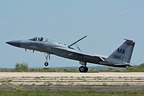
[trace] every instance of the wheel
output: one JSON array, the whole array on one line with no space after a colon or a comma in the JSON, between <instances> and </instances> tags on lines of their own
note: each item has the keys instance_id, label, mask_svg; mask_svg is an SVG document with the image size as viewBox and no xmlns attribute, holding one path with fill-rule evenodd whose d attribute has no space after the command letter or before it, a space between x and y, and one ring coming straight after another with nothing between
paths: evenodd
<instances>
[{"instance_id":1,"label":"wheel","mask_svg":"<svg viewBox=\"0 0 144 96\"><path fill-rule=\"evenodd\" d=\"M81 66L80 68L79 66L79 71L82 72L87 72L88 71L88 67Z\"/></svg>"},{"instance_id":2,"label":"wheel","mask_svg":"<svg viewBox=\"0 0 144 96\"><path fill-rule=\"evenodd\" d=\"M88 67L85 67L85 72L88 72Z\"/></svg>"},{"instance_id":3,"label":"wheel","mask_svg":"<svg viewBox=\"0 0 144 96\"><path fill-rule=\"evenodd\" d=\"M79 71L82 72L86 71L85 70L85 69L82 65L80 68L79 66Z\"/></svg>"},{"instance_id":4,"label":"wheel","mask_svg":"<svg viewBox=\"0 0 144 96\"><path fill-rule=\"evenodd\" d=\"M44 65L47 66L50 64L47 62L45 62Z\"/></svg>"}]
</instances>

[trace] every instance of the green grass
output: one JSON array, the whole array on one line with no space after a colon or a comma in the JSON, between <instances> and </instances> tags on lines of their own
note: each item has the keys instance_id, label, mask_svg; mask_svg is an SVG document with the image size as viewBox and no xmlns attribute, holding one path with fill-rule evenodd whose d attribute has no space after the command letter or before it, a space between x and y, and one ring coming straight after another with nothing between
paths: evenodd
<instances>
[{"instance_id":1,"label":"green grass","mask_svg":"<svg viewBox=\"0 0 144 96\"><path fill-rule=\"evenodd\" d=\"M143 96L144 92L144 91L96 91L92 90L86 91L87 90L83 91L78 90L76 91L72 90L66 91L56 91L48 90L40 91L37 90L33 91L12 91L10 92L0 91L0 96Z\"/></svg>"}]
</instances>

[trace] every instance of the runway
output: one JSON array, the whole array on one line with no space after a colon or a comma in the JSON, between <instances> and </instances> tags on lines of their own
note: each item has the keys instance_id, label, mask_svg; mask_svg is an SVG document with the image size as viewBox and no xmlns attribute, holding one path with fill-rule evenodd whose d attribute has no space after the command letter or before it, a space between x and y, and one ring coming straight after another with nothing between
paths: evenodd
<instances>
[{"instance_id":1,"label":"runway","mask_svg":"<svg viewBox=\"0 0 144 96\"><path fill-rule=\"evenodd\" d=\"M59 72L61 73L55 72L0 72L0 90L20 89L30 89L39 90L43 89L48 90L76 90L80 89L91 90L144 90L144 72L132 72L128 73L124 72L108 72L90 73L65 73Z\"/></svg>"}]
</instances>

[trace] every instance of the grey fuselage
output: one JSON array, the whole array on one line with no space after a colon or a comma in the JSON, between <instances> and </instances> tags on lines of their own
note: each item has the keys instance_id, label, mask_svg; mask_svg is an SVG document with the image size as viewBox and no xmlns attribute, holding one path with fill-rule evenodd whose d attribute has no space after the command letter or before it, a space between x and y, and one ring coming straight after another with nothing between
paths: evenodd
<instances>
[{"instance_id":1,"label":"grey fuselage","mask_svg":"<svg viewBox=\"0 0 144 96\"><path fill-rule=\"evenodd\" d=\"M117 67L123 67L132 66L130 65L126 62L122 60L121 60L120 56L121 57L125 58L127 56L131 58L131 54L129 55L125 54L122 52L121 52L119 48L123 49L124 51L125 49L127 53L128 52L132 53L134 45L134 42L129 40L125 41L122 45L122 46L117 49L116 50L110 57L106 58L107 57L93 55L87 54L79 51L73 50L75 49L70 46L67 46L53 41L46 39L47 40L43 40L43 38L39 38L39 39L20 40L18 40L7 42L9 44L13 46L22 48L26 49L30 49L30 50L43 52L49 54L51 54L66 58L79 61L82 65L86 66L87 63L91 63L103 65ZM131 51L129 51L130 48ZM115 58L118 57L120 58ZM127 48L128 50L126 50Z\"/></svg>"},{"instance_id":2,"label":"grey fuselage","mask_svg":"<svg viewBox=\"0 0 144 96\"><path fill-rule=\"evenodd\" d=\"M20 46L18 47L26 49L34 50L47 53L49 54L53 54L58 56L66 58L80 61L85 62L94 63L99 64L100 60L101 62L102 60L96 56L94 56L87 54L77 51L72 48L69 48L68 46L52 41L35 41L25 40L27 41L20 40L22 41L18 41L20 42Z\"/></svg>"}]
</instances>

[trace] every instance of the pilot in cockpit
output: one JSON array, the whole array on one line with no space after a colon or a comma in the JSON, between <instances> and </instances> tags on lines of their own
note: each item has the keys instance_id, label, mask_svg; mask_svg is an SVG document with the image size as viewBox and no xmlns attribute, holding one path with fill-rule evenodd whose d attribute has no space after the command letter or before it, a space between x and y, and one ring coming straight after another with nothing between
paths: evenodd
<instances>
[{"instance_id":1,"label":"pilot in cockpit","mask_svg":"<svg viewBox=\"0 0 144 96\"><path fill-rule=\"evenodd\" d=\"M38 41L43 41L43 40L42 36L41 38L38 38Z\"/></svg>"},{"instance_id":2,"label":"pilot in cockpit","mask_svg":"<svg viewBox=\"0 0 144 96\"><path fill-rule=\"evenodd\" d=\"M35 41L47 41L47 39L43 40L45 39L42 37L36 37L28 40Z\"/></svg>"}]
</instances>

